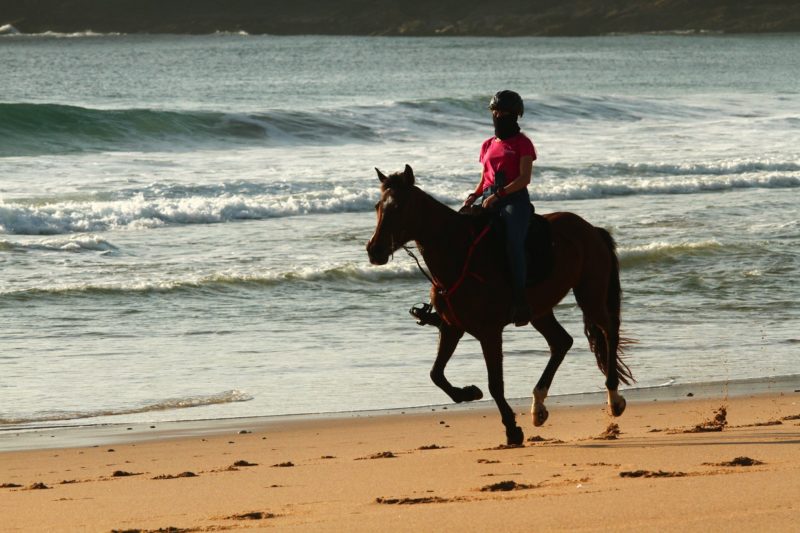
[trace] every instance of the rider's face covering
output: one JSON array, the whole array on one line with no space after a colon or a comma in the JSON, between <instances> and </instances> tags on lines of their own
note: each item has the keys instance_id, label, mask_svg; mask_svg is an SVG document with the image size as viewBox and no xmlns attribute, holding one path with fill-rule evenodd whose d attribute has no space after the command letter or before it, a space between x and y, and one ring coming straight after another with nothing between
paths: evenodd
<instances>
[{"instance_id":1,"label":"rider's face covering","mask_svg":"<svg viewBox=\"0 0 800 533\"><path fill-rule=\"evenodd\" d=\"M493 120L495 135L497 138L502 140L510 137L520 132L520 129L517 122L517 116L512 114L493 114Z\"/></svg>"}]
</instances>

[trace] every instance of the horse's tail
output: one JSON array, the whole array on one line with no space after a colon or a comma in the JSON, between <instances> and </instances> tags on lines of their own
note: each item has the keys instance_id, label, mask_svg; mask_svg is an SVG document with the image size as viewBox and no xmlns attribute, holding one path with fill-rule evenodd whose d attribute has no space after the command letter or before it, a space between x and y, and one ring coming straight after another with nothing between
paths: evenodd
<instances>
[{"instance_id":1,"label":"horse's tail","mask_svg":"<svg viewBox=\"0 0 800 533\"><path fill-rule=\"evenodd\" d=\"M621 308L622 292L620 280L620 269L615 240L609 232L603 228L595 227L598 233L608 248L611 258L611 267L607 289L607 300L606 305L611 321L611 327L615 329L614 333L618 336L621 322ZM585 324L585 330L592 350L595 354L599 368L605 375L607 371L607 360L605 356L606 348L600 349L597 342L602 342L605 347L605 341L602 331L594 324ZM620 381L627 385L635 382L630 369L623 360L625 348L637 342L630 338L619 337L617 348L616 361L617 371Z\"/></svg>"}]
</instances>

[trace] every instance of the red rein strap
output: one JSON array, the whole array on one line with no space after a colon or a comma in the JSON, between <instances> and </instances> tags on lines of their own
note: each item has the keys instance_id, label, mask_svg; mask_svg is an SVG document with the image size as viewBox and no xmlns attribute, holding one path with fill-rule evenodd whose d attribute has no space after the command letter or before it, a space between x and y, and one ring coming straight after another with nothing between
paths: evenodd
<instances>
[{"instance_id":1,"label":"red rein strap","mask_svg":"<svg viewBox=\"0 0 800 533\"><path fill-rule=\"evenodd\" d=\"M454 324L464 331L464 327L458 318L450 299L460 287L469 274L482 283L484 280L480 276L468 271L471 258L478 244L491 228L491 224L487 224L485 228L480 233L473 242L468 250L464 265L460 276L449 289L444 287L439 281L434 278L433 284L439 294L443 297L452 317Z\"/></svg>"}]
</instances>

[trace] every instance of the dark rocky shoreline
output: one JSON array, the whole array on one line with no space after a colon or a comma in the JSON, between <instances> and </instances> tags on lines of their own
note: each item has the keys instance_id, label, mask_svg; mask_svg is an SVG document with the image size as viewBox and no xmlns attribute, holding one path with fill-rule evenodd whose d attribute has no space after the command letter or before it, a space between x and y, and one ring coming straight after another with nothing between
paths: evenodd
<instances>
[{"instance_id":1,"label":"dark rocky shoreline","mask_svg":"<svg viewBox=\"0 0 800 533\"><path fill-rule=\"evenodd\" d=\"M480 36L583 36L619 33L686 32L759 33L800 31L800 11L796 0L509 0L502 3L470 0L295 0L291 2L265 0L0 0L0 26L10 24L23 33L96 31L94 32L204 34L222 31L256 34L389 35L422 36L447 35Z\"/></svg>"}]
</instances>

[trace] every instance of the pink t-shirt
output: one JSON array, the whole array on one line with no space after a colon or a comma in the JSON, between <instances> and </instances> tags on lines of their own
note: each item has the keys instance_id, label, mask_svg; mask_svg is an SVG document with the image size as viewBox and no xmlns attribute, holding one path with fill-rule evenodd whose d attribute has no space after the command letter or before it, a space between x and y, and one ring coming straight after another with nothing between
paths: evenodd
<instances>
[{"instance_id":1,"label":"pink t-shirt","mask_svg":"<svg viewBox=\"0 0 800 533\"><path fill-rule=\"evenodd\" d=\"M482 190L494 185L496 172L501 171L505 172L505 186L520 176L520 159L525 156L532 156L533 161L537 159L535 148L531 140L523 133L519 133L502 141L493 136L482 143L479 160L483 170Z\"/></svg>"}]
</instances>

